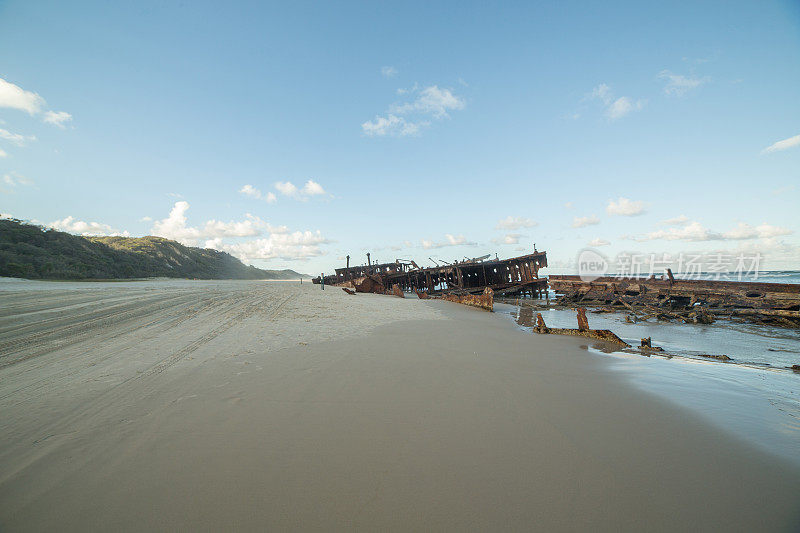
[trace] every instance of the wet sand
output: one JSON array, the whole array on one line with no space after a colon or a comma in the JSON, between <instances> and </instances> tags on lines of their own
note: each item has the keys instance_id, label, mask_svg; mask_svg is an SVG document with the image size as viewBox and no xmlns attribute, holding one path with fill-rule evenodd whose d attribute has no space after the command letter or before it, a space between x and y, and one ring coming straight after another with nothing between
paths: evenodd
<instances>
[{"instance_id":1,"label":"wet sand","mask_svg":"<svg viewBox=\"0 0 800 533\"><path fill-rule=\"evenodd\" d=\"M790 462L768 454L704 422L694 414L633 387L602 358L586 350L584 339L536 336L517 330L508 319L456 304L359 294L288 283L167 281L115 284L38 284L43 290L0 290L0 530L264 530L422 529L473 530L797 530L800 525L800 470Z\"/></svg>"}]
</instances>

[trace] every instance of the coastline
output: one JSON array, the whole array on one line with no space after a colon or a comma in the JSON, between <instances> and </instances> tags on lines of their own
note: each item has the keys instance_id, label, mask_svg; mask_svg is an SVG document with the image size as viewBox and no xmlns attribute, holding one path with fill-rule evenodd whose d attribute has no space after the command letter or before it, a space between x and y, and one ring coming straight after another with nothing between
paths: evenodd
<instances>
[{"instance_id":1,"label":"coastline","mask_svg":"<svg viewBox=\"0 0 800 533\"><path fill-rule=\"evenodd\" d=\"M195 295L180 284L174 296L198 308L195 315L178 322L165 301L163 321L129 330L116 325L76 342L0 369L0 527L11 529L203 529L272 527L290 529L649 529L788 530L800 526L800 468L714 427L693 412L638 389L606 359L590 352L584 339L532 335L518 330L510 320L448 302L407 300L368 294L350 295L317 287L221 282L202 289L213 293L206 308L193 303ZM225 299L226 285L237 285L251 297L248 309L236 307L238 299ZM197 346L173 361L174 353Z\"/></svg>"}]
</instances>

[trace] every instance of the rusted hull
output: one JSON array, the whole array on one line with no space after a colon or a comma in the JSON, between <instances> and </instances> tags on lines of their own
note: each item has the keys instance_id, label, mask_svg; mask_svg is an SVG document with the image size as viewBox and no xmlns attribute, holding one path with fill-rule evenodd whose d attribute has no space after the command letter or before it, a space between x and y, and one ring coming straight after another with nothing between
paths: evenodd
<instances>
[{"instance_id":1,"label":"rusted hull","mask_svg":"<svg viewBox=\"0 0 800 533\"><path fill-rule=\"evenodd\" d=\"M495 294L516 294L543 295L547 289L546 279L538 277L539 270L547 266L546 253L537 251L532 254L506 259L490 261L473 261L457 262L450 265L413 270L407 272L387 275L388 282L397 283L404 289L425 291L430 295L451 293L462 294L480 294L487 288L491 288Z\"/></svg>"},{"instance_id":2,"label":"rusted hull","mask_svg":"<svg viewBox=\"0 0 800 533\"><path fill-rule=\"evenodd\" d=\"M467 294L445 294L439 297L444 300L462 304L479 308L492 312L493 310L493 290L487 287L481 295Z\"/></svg>"},{"instance_id":3,"label":"rusted hull","mask_svg":"<svg viewBox=\"0 0 800 533\"><path fill-rule=\"evenodd\" d=\"M414 261L397 259L392 263L371 263L369 259L366 265L355 266L335 269L335 274L315 278L311 281L317 284L324 280L325 284L354 288L360 292L380 292L374 287L359 289L358 285L366 278L384 287L392 287L397 284L401 292L417 291L432 296L449 294L455 297L462 297L471 294L481 296L488 287L496 295L520 296L525 295L541 297L547 294L547 280L538 276L540 269L547 266L547 257L546 252L534 250L531 254L505 259L486 260L487 256L482 257L429 268L420 268Z\"/></svg>"},{"instance_id":4,"label":"rusted hull","mask_svg":"<svg viewBox=\"0 0 800 533\"><path fill-rule=\"evenodd\" d=\"M405 296L403 292L400 288L398 284L393 284L392 287L391 294L397 297L404 298L405 298Z\"/></svg>"},{"instance_id":5,"label":"rusted hull","mask_svg":"<svg viewBox=\"0 0 800 533\"><path fill-rule=\"evenodd\" d=\"M366 276L360 278L354 279L344 283L338 284L336 285L345 288L351 288L360 293L365 293L386 294L386 289L380 279L375 276Z\"/></svg>"}]
</instances>

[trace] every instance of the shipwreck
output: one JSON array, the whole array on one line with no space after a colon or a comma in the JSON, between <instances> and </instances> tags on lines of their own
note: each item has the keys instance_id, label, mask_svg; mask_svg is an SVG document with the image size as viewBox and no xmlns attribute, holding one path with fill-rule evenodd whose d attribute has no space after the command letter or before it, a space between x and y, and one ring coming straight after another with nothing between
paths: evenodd
<instances>
[{"instance_id":1,"label":"shipwreck","mask_svg":"<svg viewBox=\"0 0 800 533\"><path fill-rule=\"evenodd\" d=\"M537 298L545 297L547 293L547 279L538 276L540 269L547 266L546 252L533 249L533 253L506 259L491 259L489 255L454 262L434 261L437 266L422 268L414 261L398 259L390 263L373 263L367 253L367 264L350 267L348 255L346 267L336 269L334 274L317 276L312 283L345 287L361 292L385 293L396 285L402 292L416 292L424 297L482 295L488 290L495 295L526 296Z\"/></svg>"},{"instance_id":2,"label":"shipwreck","mask_svg":"<svg viewBox=\"0 0 800 533\"><path fill-rule=\"evenodd\" d=\"M699 280L676 279L669 268L661 278L629 278L606 276L587 281L576 275L552 275L540 277L540 269L547 267L547 253L535 249L530 254L504 259L487 255L450 262L430 259L436 266L420 267L414 260L398 259L388 263L373 262L368 252L366 264L351 266L349 255L345 267L335 269L334 273L313 278L313 283L342 287L352 294L359 292L401 295L415 292L421 299L439 298L492 310L494 297L514 298L519 306L521 298L547 299L547 306L551 306L549 290L557 296L551 305L572 307L594 307L596 312L625 312L629 321L646 320L650 318L709 324L720 317L794 328L800 327L800 284L766 283L743 281Z\"/></svg>"}]
</instances>

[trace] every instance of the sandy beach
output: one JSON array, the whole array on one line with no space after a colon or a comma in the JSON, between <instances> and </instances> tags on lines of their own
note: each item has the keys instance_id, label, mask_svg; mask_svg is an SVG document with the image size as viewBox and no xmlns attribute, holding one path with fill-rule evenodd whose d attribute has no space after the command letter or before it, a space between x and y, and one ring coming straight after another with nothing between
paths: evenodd
<instances>
[{"instance_id":1,"label":"sandy beach","mask_svg":"<svg viewBox=\"0 0 800 533\"><path fill-rule=\"evenodd\" d=\"M149 281L118 283L16 283L0 287L0 531L281 530L515 530L672 531L676 530L795 531L800 528L800 467L708 424L694 413L634 387L578 338L531 335L501 316L447 302L364 294L351 296L335 288L292 283Z\"/></svg>"}]
</instances>

